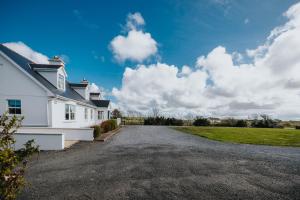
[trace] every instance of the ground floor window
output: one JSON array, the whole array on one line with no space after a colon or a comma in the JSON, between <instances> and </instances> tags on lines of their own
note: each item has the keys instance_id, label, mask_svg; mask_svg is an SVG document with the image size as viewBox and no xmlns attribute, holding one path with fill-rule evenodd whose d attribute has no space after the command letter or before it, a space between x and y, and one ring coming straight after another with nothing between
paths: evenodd
<instances>
[{"instance_id":1,"label":"ground floor window","mask_svg":"<svg viewBox=\"0 0 300 200\"><path fill-rule=\"evenodd\" d=\"M65 119L68 120L75 120L76 109L75 105L66 104L65 107Z\"/></svg>"},{"instance_id":2,"label":"ground floor window","mask_svg":"<svg viewBox=\"0 0 300 200\"><path fill-rule=\"evenodd\" d=\"M8 102L8 110L9 114L21 114L21 100L11 99L9 99Z\"/></svg>"},{"instance_id":3,"label":"ground floor window","mask_svg":"<svg viewBox=\"0 0 300 200\"><path fill-rule=\"evenodd\" d=\"M103 119L104 115L103 117L103 111L98 111L98 120Z\"/></svg>"},{"instance_id":4,"label":"ground floor window","mask_svg":"<svg viewBox=\"0 0 300 200\"><path fill-rule=\"evenodd\" d=\"M87 120L88 118L88 109L86 107L84 110L84 119Z\"/></svg>"}]
</instances>

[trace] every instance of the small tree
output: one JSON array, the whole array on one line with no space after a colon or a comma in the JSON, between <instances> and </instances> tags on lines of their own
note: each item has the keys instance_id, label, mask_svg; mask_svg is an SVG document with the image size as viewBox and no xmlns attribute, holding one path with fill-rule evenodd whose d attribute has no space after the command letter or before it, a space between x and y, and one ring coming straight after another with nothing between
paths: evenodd
<instances>
[{"instance_id":1,"label":"small tree","mask_svg":"<svg viewBox=\"0 0 300 200\"><path fill-rule=\"evenodd\" d=\"M0 180L0 199L11 200L16 199L17 195L20 191L25 185L24 173L26 168L27 162L27 158L34 153L38 151L38 147L33 146L34 141L32 139L26 143L24 148L17 150L15 150L13 146L16 142L13 135L20 126L23 119L18 117L14 116L10 119L5 112L0 118Z\"/></svg>"},{"instance_id":2,"label":"small tree","mask_svg":"<svg viewBox=\"0 0 300 200\"><path fill-rule=\"evenodd\" d=\"M206 118L202 117L198 117L198 119L197 117L193 123L194 126L209 126L210 125L210 121Z\"/></svg>"},{"instance_id":3,"label":"small tree","mask_svg":"<svg viewBox=\"0 0 300 200\"><path fill-rule=\"evenodd\" d=\"M112 118L114 119L119 118L123 117L122 116L121 112L117 109L114 109L112 112Z\"/></svg>"}]
</instances>

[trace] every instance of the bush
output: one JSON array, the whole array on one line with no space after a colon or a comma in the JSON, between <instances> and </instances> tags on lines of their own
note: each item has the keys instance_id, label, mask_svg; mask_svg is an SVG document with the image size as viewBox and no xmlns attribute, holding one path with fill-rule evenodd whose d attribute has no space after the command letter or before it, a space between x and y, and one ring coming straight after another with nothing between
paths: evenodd
<instances>
[{"instance_id":1,"label":"bush","mask_svg":"<svg viewBox=\"0 0 300 200\"><path fill-rule=\"evenodd\" d=\"M182 126L183 124L183 120L174 118L157 117L149 117L145 119L144 120L144 125L157 125L174 126Z\"/></svg>"},{"instance_id":2,"label":"bush","mask_svg":"<svg viewBox=\"0 0 300 200\"><path fill-rule=\"evenodd\" d=\"M107 120L101 123L101 128L103 131L103 133L105 133L113 130L117 128L117 121L114 119L110 119L112 120Z\"/></svg>"},{"instance_id":3,"label":"bush","mask_svg":"<svg viewBox=\"0 0 300 200\"><path fill-rule=\"evenodd\" d=\"M300 129L300 126L295 126L296 129Z\"/></svg>"},{"instance_id":4,"label":"bush","mask_svg":"<svg viewBox=\"0 0 300 200\"><path fill-rule=\"evenodd\" d=\"M28 160L28 157L37 152L38 152L38 147L34 146L34 142L32 139L24 144L24 148L17 150L14 149L15 140L13 136L16 131L20 126L23 118L19 118L15 116L9 118L5 112L0 118L0 124L1 128L0 133L0 199L11 200L16 199L17 195L20 191L26 184L24 177L24 175Z\"/></svg>"},{"instance_id":5,"label":"bush","mask_svg":"<svg viewBox=\"0 0 300 200\"><path fill-rule=\"evenodd\" d=\"M98 125L92 126L93 130L94 128L93 135L94 139L100 136L101 134L101 127Z\"/></svg>"},{"instance_id":6,"label":"bush","mask_svg":"<svg viewBox=\"0 0 300 200\"><path fill-rule=\"evenodd\" d=\"M193 123L194 126L209 126L210 125L210 121L206 118L200 117L196 119L195 120Z\"/></svg>"},{"instance_id":7,"label":"bush","mask_svg":"<svg viewBox=\"0 0 300 200\"><path fill-rule=\"evenodd\" d=\"M248 125L247 121L245 120L237 120L235 126L236 127L247 127Z\"/></svg>"}]
</instances>

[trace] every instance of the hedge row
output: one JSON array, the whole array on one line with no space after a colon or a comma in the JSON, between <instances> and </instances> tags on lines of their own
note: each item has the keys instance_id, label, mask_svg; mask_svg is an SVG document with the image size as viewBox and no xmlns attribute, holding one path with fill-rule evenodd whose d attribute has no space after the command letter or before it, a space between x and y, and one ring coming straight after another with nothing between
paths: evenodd
<instances>
[{"instance_id":1,"label":"hedge row","mask_svg":"<svg viewBox=\"0 0 300 200\"><path fill-rule=\"evenodd\" d=\"M144 125L158 125L175 126L182 126L183 124L183 120L178 119L174 118L157 117L149 117L144 119Z\"/></svg>"},{"instance_id":2,"label":"hedge row","mask_svg":"<svg viewBox=\"0 0 300 200\"><path fill-rule=\"evenodd\" d=\"M94 128L93 134L94 138L96 138L100 136L101 134L106 133L110 131L114 130L118 127L117 125L117 121L114 119L110 119L112 120L107 120L103 122L99 125L95 125L90 128Z\"/></svg>"}]
</instances>

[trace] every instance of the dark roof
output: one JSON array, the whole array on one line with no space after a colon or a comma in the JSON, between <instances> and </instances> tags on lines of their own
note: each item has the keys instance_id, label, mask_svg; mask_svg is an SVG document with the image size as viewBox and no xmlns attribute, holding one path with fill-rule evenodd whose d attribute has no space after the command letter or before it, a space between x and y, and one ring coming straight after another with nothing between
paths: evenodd
<instances>
[{"instance_id":1,"label":"dark roof","mask_svg":"<svg viewBox=\"0 0 300 200\"><path fill-rule=\"evenodd\" d=\"M32 64L34 63L30 64L31 68L38 69L57 69L63 66L63 65L46 64Z\"/></svg>"},{"instance_id":2,"label":"dark roof","mask_svg":"<svg viewBox=\"0 0 300 200\"><path fill-rule=\"evenodd\" d=\"M0 44L0 51L1 51L23 69L31 76L38 81L49 90L54 94L57 95L67 98L82 102L93 106L98 106L89 100L86 100L79 94L73 89L68 81L66 81L66 86L64 91L58 89L46 79L37 72L32 69L31 66L33 65L37 65L37 64L12 50L8 48L2 44Z\"/></svg>"},{"instance_id":3,"label":"dark roof","mask_svg":"<svg viewBox=\"0 0 300 200\"><path fill-rule=\"evenodd\" d=\"M110 102L110 100L90 100L98 107L108 107Z\"/></svg>"},{"instance_id":4,"label":"dark roof","mask_svg":"<svg viewBox=\"0 0 300 200\"><path fill-rule=\"evenodd\" d=\"M69 83L71 87L87 87L88 85L88 83Z\"/></svg>"}]
</instances>

